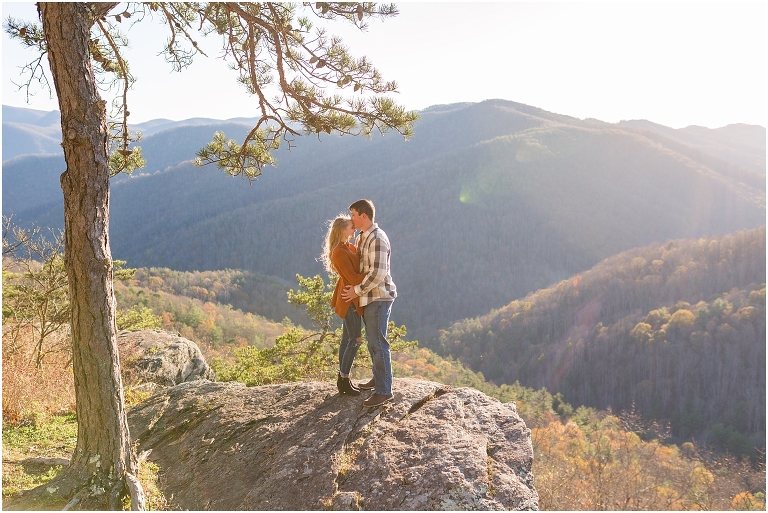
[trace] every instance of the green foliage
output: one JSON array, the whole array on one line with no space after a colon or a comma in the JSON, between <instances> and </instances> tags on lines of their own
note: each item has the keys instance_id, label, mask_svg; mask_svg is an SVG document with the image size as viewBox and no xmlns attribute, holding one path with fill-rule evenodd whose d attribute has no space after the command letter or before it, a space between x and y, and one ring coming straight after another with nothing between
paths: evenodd
<instances>
[{"instance_id":1,"label":"green foliage","mask_svg":"<svg viewBox=\"0 0 768 513\"><path fill-rule=\"evenodd\" d=\"M38 452L45 453L55 450L66 452L74 449L77 436L77 423L75 414L66 414L40 418L28 425L10 426L3 425L2 435L3 449L24 451L29 447L35 447Z\"/></svg>"},{"instance_id":2,"label":"green foliage","mask_svg":"<svg viewBox=\"0 0 768 513\"><path fill-rule=\"evenodd\" d=\"M66 415L38 416L32 424L8 425L4 422L2 430L3 466L2 494L4 499L20 491L30 489L45 483L57 476L63 469L61 465L50 467L43 465L38 466L30 464L22 465L13 462L25 458L38 456L47 457L70 458L76 444L77 436L77 422L74 414Z\"/></svg>"},{"instance_id":3,"label":"green foliage","mask_svg":"<svg viewBox=\"0 0 768 513\"><path fill-rule=\"evenodd\" d=\"M203 320L205 318L205 314L201 308L196 303L190 302L190 305L185 315L180 318L181 322L193 328L198 328L200 324Z\"/></svg>"},{"instance_id":4,"label":"green foliage","mask_svg":"<svg viewBox=\"0 0 768 513\"><path fill-rule=\"evenodd\" d=\"M274 346L261 349L254 346L243 347L235 350L233 363L229 364L218 358L214 358L211 363L219 381L238 381L250 386L305 380L321 381L333 379L337 371L338 359L338 345L341 335L338 318L329 304L335 283L326 284L320 275L308 279L297 274L296 278L301 289L288 291L288 301L296 307L304 307L311 320L312 330L308 331L294 326L277 338ZM390 320L388 334L388 340L393 354L418 345L416 341L409 342L402 339L407 334L405 326L396 327ZM369 358L367 350L363 345L354 362L359 366L365 365Z\"/></svg>"},{"instance_id":5,"label":"green foliage","mask_svg":"<svg viewBox=\"0 0 768 513\"><path fill-rule=\"evenodd\" d=\"M717 446L727 450L734 454L750 454L753 452L754 444L750 437L739 431L732 425L725 425L722 423L717 423L710 426L710 429L713 435L713 443Z\"/></svg>"},{"instance_id":6,"label":"green foliage","mask_svg":"<svg viewBox=\"0 0 768 513\"><path fill-rule=\"evenodd\" d=\"M577 425L581 427L587 426L594 417L596 413L596 409L580 405L576 410L573 415L570 419Z\"/></svg>"},{"instance_id":7,"label":"green foliage","mask_svg":"<svg viewBox=\"0 0 768 513\"><path fill-rule=\"evenodd\" d=\"M217 131L214 135L214 140L198 151L196 155L195 165L201 166L214 162L218 167L231 176L242 175L250 180L258 177L261 173L261 168L267 165L275 165L275 160L271 152L279 148L279 139L270 139L267 131L261 130L256 132L255 142L249 142L244 145L240 145L235 141L227 138L223 132Z\"/></svg>"},{"instance_id":8,"label":"green foliage","mask_svg":"<svg viewBox=\"0 0 768 513\"><path fill-rule=\"evenodd\" d=\"M563 400L563 395L559 392L553 396L552 405L553 410L560 415L562 419L567 419L573 416L574 411L572 406L568 403Z\"/></svg>"},{"instance_id":9,"label":"green foliage","mask_svg":"<svg viewBox=\"0 0 768 513\"><path fill-rule=\"evenodd\" d=\"M310 318L311 324L323 334L331 332L331 328L334 320L334 311L330 304L337 277L332 277L327 285L321 276L317 275L313 278L305 278L297 274L296 279L300 287L298 291L290 290L287 294L289 303L297 307L304 307Z\"/></svg>"},{"instance_id":10,"label":"green foliage","mask_svg":"<svg viewBox=\"0 0 768 513\"><path fill-rule=\"evenodd\" d=\"M45 51L47 47L41 23L31 22L23 20L19 20L9 16L4 24L5 32L10 36L18 40L25 46L29 48L34 48L41 52Z\"/></svg>"},{"instance_id":11,"label":"green foliage","mask_svg":"<svg viewBox=\"0 0 768 513\"><path fill-rule=\"evenodd\" d=\"M113 260L113 276L115 280L124 281L133 279L138 269L132 268L126 268L127 262L122 260Z\"/></svg>"},{"instance_id":12,"label":"green foliage","mask_svg":"<svg viewBox=\"0 0 768 513\"><path fill-rule=\"evenodd\" d=\"M162 328L162 319L153 313L151 308L135 305L129 309L118 311L116 317L116 321L118 330L158 330Z\"/></svg>"},{"instance_id":13,"label":"green foliage","mask_svg":"<svg viewBox=\"0 0 768 513\"><path fill-rule=\"evenodd\" d=\"M294 328L278 338L274 346L260 350L254 346L249 346L235 350L235 363L231 365L224 364L220 359L213 359L212 366L219 381L239 381L251 386L296 381L304 379L321 381L329 379L333 375L330 369L334 362L333 352L318 339L307 335L300 329Z\"/></svg>"},{"instance_id":14,"label":"green foliage","mask_svg":"<svg viewBox=\"0 0 768 513\"><path fill-rule=\"evenodd\" d=\"M146 164L142 151L140 147L134 147L126 150L118 149L110 153L109 158L110 176L115 176L122 172L130 175L135 170L143 168Z\"/></svg>"}]
</instances>

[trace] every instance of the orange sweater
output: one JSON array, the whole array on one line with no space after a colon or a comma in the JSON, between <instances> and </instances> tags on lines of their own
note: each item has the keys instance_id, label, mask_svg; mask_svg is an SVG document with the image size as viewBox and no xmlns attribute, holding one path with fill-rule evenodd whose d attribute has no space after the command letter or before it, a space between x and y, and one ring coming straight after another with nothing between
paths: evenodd
<instances>
[{"instance_id":1,"label":"orange sweater","mask_svg":"<svg viewBox=\"0 0 768 513\"><path fill-rule=\"evenodd\" d=\"M344 288L348 285L359 285L365 276L359 272L359 260L355 246L347 242L342 242L333 249L331 256L331 262L339 274L339 278L331 301L331 305L342 319L346 316L350 303L346 302L341 296ZM352 300L359 315L363 316L363 308L359 306L359 298Z\"/></svg>"}]
</instances>

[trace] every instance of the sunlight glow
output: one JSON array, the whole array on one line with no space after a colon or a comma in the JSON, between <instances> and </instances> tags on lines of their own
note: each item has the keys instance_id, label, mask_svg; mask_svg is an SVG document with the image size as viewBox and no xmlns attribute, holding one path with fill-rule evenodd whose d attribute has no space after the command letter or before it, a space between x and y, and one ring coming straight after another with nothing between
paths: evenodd
<instances>
[{"instance_id":1,"label":"sunlight glow","mask_svg":"<svg viewBox=\"0 0 768 513\"><path fill-rule=\"evenodd\" d=\"M443 2L399 3L400 15L384 22L374 20L365 34L339 23L329 24L329 31L339 35L357 56L367 56L387 78L398 81L400 93L394 98L408 109L423 109L432 105L500 98L579 118L594 118L613 123L625 119L645 119L676 128L695 124L714 128L733 123L766 124L766 3L657 3L635 2L601 3L535 3L513 2L479 3ZM132 48L128 58L137 81L130 98L133 123L158 118L179 120L197 116L221 119L257 115L254 103L221 59L217 36L200 41L210 57L199 57L185 72L175 74L157 53L166 37L161 23L140 23L129 33ZM3 104L45 110L57 109L57 103L39 88L31 105L10 81L18 79L18 70L32 55L3 34ZM3 19L9 15L29 19L37 17L33 2L3 3Z\"/></svg>"}]
</instances>

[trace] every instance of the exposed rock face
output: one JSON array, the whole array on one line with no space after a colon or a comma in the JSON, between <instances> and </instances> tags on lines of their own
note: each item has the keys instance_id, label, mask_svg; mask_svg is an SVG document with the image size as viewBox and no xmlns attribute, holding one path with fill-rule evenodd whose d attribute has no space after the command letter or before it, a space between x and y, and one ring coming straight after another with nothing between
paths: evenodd
<instances>
[{"instance_id":1,"label":"exposed rock face","mask_svg":"<svg viewBox=\"0 0 768 513\"><path fill-rule=\"evenodd\" d=\"M367 394L356 397L338 394L333 383L293 383L249 388L237 383L192 382L166 389L129 410L130 432L140 451L152 449L149 459L161 467L161 485L166 496L184 510L334 510L538 509L531 468L533 455L530 434L513 403L503 404L471 388L452 389L433 382L411 379L394 379L395 403L371 410L361 405Z\"/></svg>"},{"instance_id":2,"label":"exposed rock face","mask_svg":"<svg viewBox=\"0 0 768 513\"><path fill-rule=\"evenodd\" d=\"M142 330L140 331L119 331L118 336L118 343L124 375L131 375L131 379L126 381L138 381L165 386L173 386L180 383L203 379L214 380L216 375L206 362L198 346L193 342L176 334L152 330Z\"/></svg>"}]
</instances>

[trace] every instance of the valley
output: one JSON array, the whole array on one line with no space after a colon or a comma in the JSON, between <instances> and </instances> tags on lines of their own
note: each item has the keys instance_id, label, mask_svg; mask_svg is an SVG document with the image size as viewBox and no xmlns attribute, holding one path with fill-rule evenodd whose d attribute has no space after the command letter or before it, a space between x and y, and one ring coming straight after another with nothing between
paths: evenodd
<instances>
[{"instance_id":1,"label":"valley","mask_svg":"<svg viewBox=\"0 0 768 513\"><path fill-rule=\"evenodd\" d=\"M704 434L724 447L749 452L748 445L764 445L765 413L765 310L765 196L764 127L734 125L715 130L692 127L676 130L640 120L611 124L592 119L580 120L509 101L489 100L484 102L436 106L422 111L411 141L390 134L369 139L333 136L303 137L277 152L277 164L251 183L208 167L194 167L193 156L219 129L236 140L248 131L247 119L220 121L195 118L181 122L159 120L141 125L147 134L141 142L148 166L129 177L120 175L112 179L110 238L114 256L142 269L143 285L161 294L159 281L195 280L196 297L281 323L285 317L303 325L300 315L285 312L285 294L297 276L323 274L318 259L326 222L361 196L375 201L378 221L393 243L392 273L400 293L391 318L424 347L455 358L497 386L516 383L561 394L567 402L601 408L636 409L644 415L670 421L679 440ZM13 154L3 161L3 214L20 224L61 228L63 211L58 178L64 162L45 141L54 136L55 115L17 108L9 117L16 148L36 154ZM248 336L225 336L223 331L209 334L211 343L224 344L236 338L253 345ZM229 273L229 279L205 283L204 274Z\"/></svg>"}]
</instances>

